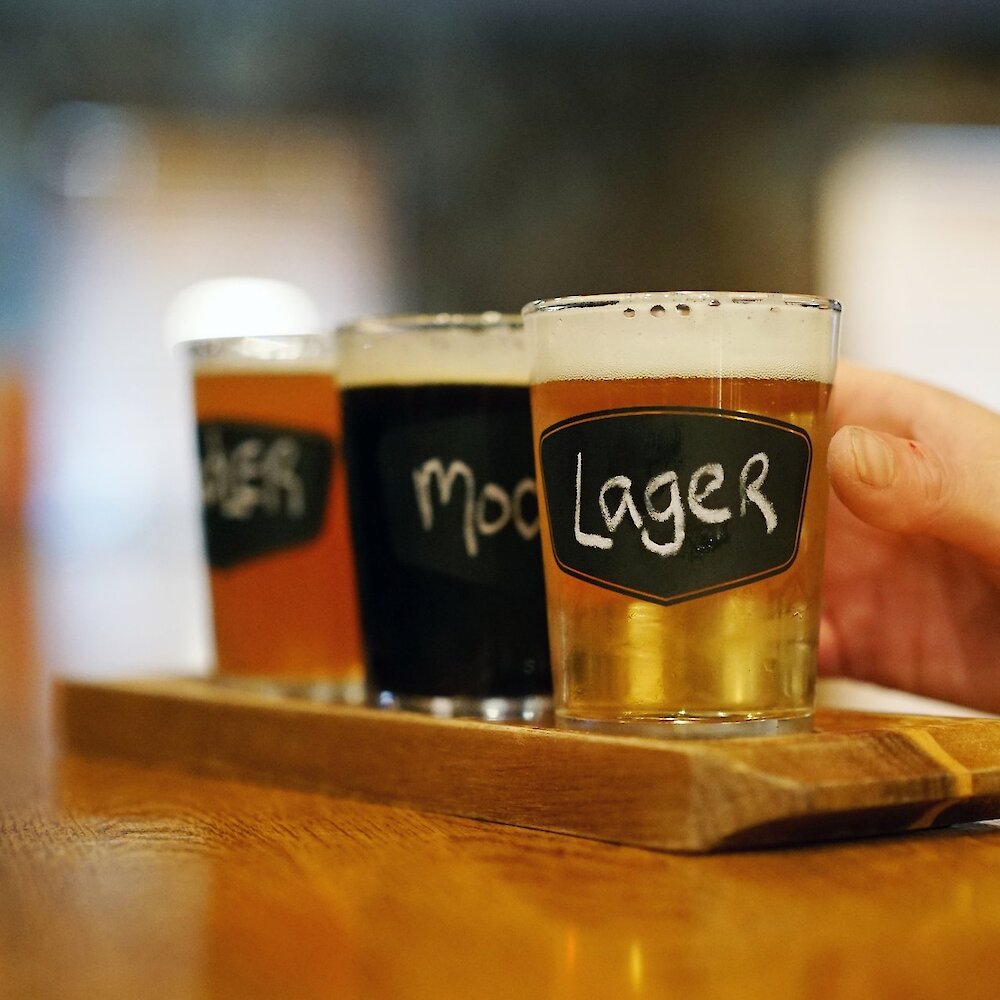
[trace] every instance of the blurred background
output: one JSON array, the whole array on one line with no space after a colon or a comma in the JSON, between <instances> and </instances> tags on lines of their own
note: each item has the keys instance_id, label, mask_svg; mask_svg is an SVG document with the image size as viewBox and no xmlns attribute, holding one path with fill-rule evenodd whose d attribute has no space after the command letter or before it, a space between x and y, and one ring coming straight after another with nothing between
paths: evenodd
<instances>
[{"instance_id":1,"label":"blurred background","mask_svg":"<svg viewBox=\"0 0 1000 1000\"><path fill-rule=\"evenodd\" d=\"M168 319L179 294L206 278L269 278L272 310L324 328L368 311L515 310L534 297L587 292L678 289L757 289L829 294L844 301L847 354L954 388L1000 407L994 288L1000 269L1000 7L989 0L561 0L398 0L0 0L0 517L12 551L26 530L35 573L31 593L8 598L33 604L45 659L62 672L102 675L160 669L199 671L209 660L209 625L197 527L192 427L186 369L174 343L192 332ZM237 297L204 305L206 316L228 314L234 331L257 310Z\"/></svg>"}]
</instances>

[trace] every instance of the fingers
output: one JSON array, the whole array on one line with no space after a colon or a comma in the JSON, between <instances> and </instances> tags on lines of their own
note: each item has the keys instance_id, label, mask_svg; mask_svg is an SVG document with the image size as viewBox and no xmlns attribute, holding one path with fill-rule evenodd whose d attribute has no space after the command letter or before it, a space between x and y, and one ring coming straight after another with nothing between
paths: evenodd
<instances>
[{"instance_id":1,"label":"fingers","mask_svg":"<svg viewBox=\"0 0 1000 1000\"><path fill-rule=\"evenodd\" d=\"M844 659L841 648L839 637L833 624L825 614L821 620L819 633L818 650L818 670L820 675L838 676L843 674Z\"/></svg>"},{"instance_id":2,"label":"fingers","mask_svg":"<svg viewBox=\"0 0 1000 1000\"><path fill-rule=\"evenodd\" d=\"M890 373L868 369L843 358L838 364L836 382L831 401L831 421L834 428L849 424L874 428L901 437L924 439L924 431L948 433L954 420L954 409L973 405L938 388Z\"/></svg>"},{"instance_id":3,"label":"fingers","mask_svg":"<svg viewBox=\"0 0 1000 1000\"><path fill-rule=\"evenodd\" d=\"M843 426L831 440L829 454L830 483L840 500L858 518L874 527L906 534L929 535L958 546L991 562L1000 565L1000 419L986 411L981 412L993 421L989 429L995 436L996 460L991 462L989 448L984 453L982 435L963 452L948 454L924 442L858 426ZM966 429L971 434L983 431L986 422L977 421Z\"/></svg>"}]
</instances>

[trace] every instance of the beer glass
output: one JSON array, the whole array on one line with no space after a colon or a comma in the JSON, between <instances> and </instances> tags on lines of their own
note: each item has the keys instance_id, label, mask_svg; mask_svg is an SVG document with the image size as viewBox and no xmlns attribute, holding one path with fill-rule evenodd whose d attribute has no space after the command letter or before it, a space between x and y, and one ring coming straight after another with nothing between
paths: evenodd
<instances>
[{"instance_id":1,"label":"beer glass","mask_svg":"<svg viewBox=\"0 0 1000 1000\"><path fill-rule=\"evenodd\" d=\"M520 317L488 313L470 316L402 316L363 319L338 331L338 338L352 530L356 556L369 697L381 706L492 719L533 719L550 707L551 690L528 391L528 363Z\"/></svg>"},{"instance_id":2,"label":"beer glass","mask_svg":"<svg viewBox=\"0 0 1000 1000\"><path fill-rule=\"evenodd\" d=\"M363 681L355 579L347 516L347 496L343 464L338 387L335 380L335 343L333 333L198 340L188 346L193 378L202 492L202 511L213 608L217 678L263 689L350 701L363 700Z\"/></svg>"},{"instance_id":3,"label":"beer glass","mask_svg":"<svg viewBox=\"0 0 1000 1000\"><path fill-rule=\"evenodd\" d=\"M836 364L840 304L802 295L705 292L581 295L530 303L522 310L532 356L531 404L540 493L544 561L557 717L563 724L612 732L685 736L751 735L808 729L813 707L827 493L827 408Z\"/></svg>"}]
</instances>

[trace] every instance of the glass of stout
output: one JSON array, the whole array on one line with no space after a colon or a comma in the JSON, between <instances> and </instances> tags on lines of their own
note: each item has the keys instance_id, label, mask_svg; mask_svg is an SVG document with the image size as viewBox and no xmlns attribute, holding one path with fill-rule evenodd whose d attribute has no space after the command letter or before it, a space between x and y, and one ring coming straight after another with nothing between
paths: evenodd
<instances>
[{"instance_id":1,"label":"glass of stout","mask_svg":"<svg viewBox=\"0 0 1000 1000\"><path fill-rule=\"evenodd\" d=\"M202 514L212 597L217 679L262 690L360 702L364 693L354 562L350 544L333 333L286 336L237 337L192 341L187 348L192 369L202 492Z\"/></svg>"},{"instance_id":2,"label":"glass of stout","mask_svg":"<svg viewBox=\"0 0 1000 1000\"><path fill-rule=\"evenodd\" d=\"M476 315L366 317L338 330L346 458L369 696L376 704L449 716L535 720L550 707L551 686L528 390L528 360L520 317L494 313Z\"/></svg>"},{"instance_id":3,"label":"glass of stout","mask_svg":"<svg viewBox=\"0 0 1000 1000\"><path fill-rule=\"evenodd\" d=\"M579 296L532 302L522 310L532 355L531 411L541 494L543 546L557 717L562 723L611 732L682 736L754 735L809 728L813 707L827 495L828 404L836 365L840 308L836 301L800 295L709 292L668 292Z\"/></svg>"}]
</instances>

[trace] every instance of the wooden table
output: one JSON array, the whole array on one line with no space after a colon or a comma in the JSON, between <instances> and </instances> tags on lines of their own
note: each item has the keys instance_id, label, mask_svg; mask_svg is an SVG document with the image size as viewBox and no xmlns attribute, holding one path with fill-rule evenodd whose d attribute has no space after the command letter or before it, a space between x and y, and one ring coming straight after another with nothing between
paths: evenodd
<instances>
[{"instance_id":1,"label":"wooden table","mask_svg":"<svg viewBox=\"0 0 1000 1000\"><path fill-rule=\"evenodd\" d=\"M227 780L199 778L124 762L67 757L55 751L42 695L49 684L35 658L22 559L14 552L0 568L6 598L0 623L0 996L15 998L435 998L733 997L994 998L1000 995L1000 829L993 824L834 845L707 856L671 855Z\"/></svg>"}]
</instances>

